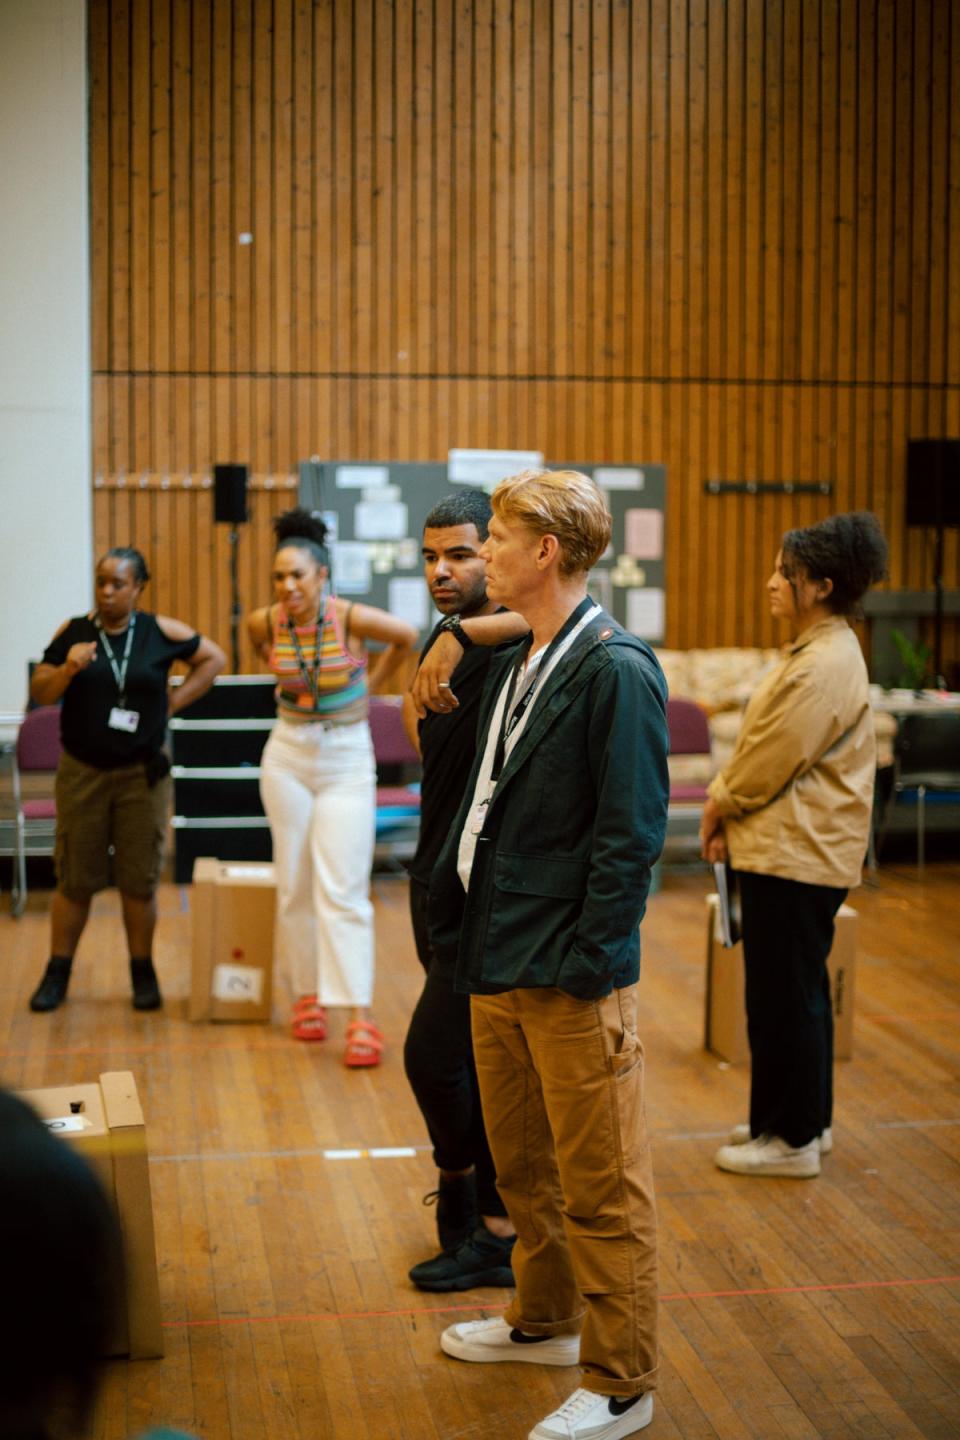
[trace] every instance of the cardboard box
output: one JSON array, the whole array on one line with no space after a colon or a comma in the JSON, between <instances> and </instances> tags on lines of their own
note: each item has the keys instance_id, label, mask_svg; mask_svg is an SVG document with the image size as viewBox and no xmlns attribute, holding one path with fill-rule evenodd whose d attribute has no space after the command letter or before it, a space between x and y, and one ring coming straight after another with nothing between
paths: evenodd
<instances>
[{"instance_id":1,"label":"cardboard box","mask_svg":"<svg viewBox=\"0 0 960 1440\"><path fill-rule=\"evenodd\" d=\"M749 1061L750 1055L746 1024L742 943L725 949L716 934L718 902L715 894L707 897L707 927L705 1047L730 1063ZM852 1058L857 927L858 914L851 906L842 905L836 917L834 942L828 962L834 1020L834 1059Z\"/></svg>"},{"instance_id":2,"label":"cardboard box","mask_svg":"<svg viewBox=\"0 0 960 1440\"><path fill-rule=\"evenodd\" d=\"M34 1108L52 1131L79 1150L90 1163L117 1210L123 1244L124 1304L117 1332L108 1347L108 1354L127 1354L132 1359L160 1357L164 1352L145 1124L133 1075L129 1072L102 1073L98 1082L20 1092L22 1099Z\"/></svg>"},{"instance_id":3,"label":"cardboard box","mask_svg":"<svg viewBox=\"0 0 960 1440\"><path fill-rule=\"evenodd\" d=\"M267 1021L271 1020L275 898L274 868L269 862L225 861L206 857L195 860L192 893L193 938L189 1018L194 1021Z\"/></svg>"}]
</instances>

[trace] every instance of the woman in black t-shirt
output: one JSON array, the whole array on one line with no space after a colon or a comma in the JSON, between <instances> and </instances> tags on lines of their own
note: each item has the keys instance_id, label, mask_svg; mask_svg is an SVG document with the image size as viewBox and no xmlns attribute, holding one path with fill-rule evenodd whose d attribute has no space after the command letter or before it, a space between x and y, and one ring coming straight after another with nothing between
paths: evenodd
<instances>
[{"instance_id":1,"label":"woman in black t-shirt","mask_svg":"<svg viewBox=\"0 0 960 1440\"><path fill-rule=\"evenodd\" d=\"M136 609L137 600L150 575L138 550L118 547L108 551L96 568L96 609L64 623L47 648L31 680L31 698L40 705L62 702L61 729L63 750L56 780L57 828L55 851L57 886L51 907L52 933L51 956L41 982L30 1001L31 1010L54 1010L65 998L75 950L85 926L93 894L111 884L111 849L113 879L121 893L123 917L130 950L134 1008L157 1009L162 1002L151 955L156 915L155 892L161 864L167 809L167 762L162 750L168 715L188 705L208 689L226 662L221 648L180 621ZM191 672L180 686L168 692L169 671L176 659L186 662Z\"/></svg>"}]
</instances>

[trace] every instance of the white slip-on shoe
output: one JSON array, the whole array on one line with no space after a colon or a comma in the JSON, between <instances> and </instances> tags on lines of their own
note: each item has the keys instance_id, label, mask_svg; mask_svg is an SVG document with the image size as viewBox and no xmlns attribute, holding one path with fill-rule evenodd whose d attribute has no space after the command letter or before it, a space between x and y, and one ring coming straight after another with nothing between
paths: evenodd
<instances>
[{"instance_id":1,"label":"white slip-on shoe","mask_svg":"<svg viewBox=\"0 0 960 1440\"><path fill-rule=\"evenodd\" d=\"M441 1333L440 1344L445 1353L459 1359L476 1362L514 1361L562 1366L576 1365L579 1359L579 1336L567 1334L548 1336L528 1336L511 1327L500 1317L470 1322L461 1322L450 1326Z\"/></svg>"},{"instance_id":2,"label":"white slip-on shoe","mask_svg":"<svg viewBox=\"0 0 960 1440\"><path fill-rule=\"evenodd\" d=\"M820 1174L820 1141L814 1138L807 1146L793 1148L777 1136L762 1136L740 1145L727 1145L720 1148L714 1157L715 1163L721 1170L745 1175L774 1176L789 1178L813 1178Z\"/></svg>"},{"instance_id":3,"label":"white slip-on shoe","mask_svg":"<svg viewBox=\"0 0 960 1440\"><path fill-rule=\"evenodd\" d=\"M749 1122L733 1126L727 1141L728 1145L742 1145L748 1143L752 1138ZM826 1127L819 1138L821 1156L827 1155L831 1153L833 1146L832 1127Z\"/></svg>"},{"instance_id":4,"label":"white slip-on shoe","mask_svg":"<svg viewBox=\"0 0 960 1440\"><path fill-rule=\"evenodd\" d=\"M653 1413L653 1393L647 1393L625 1399L595 1393L579 1387L566 1402L540 1422L529 1433L528 1440L622 1440L637 1433L651 1423Z\"/></svg>"}]
</instances>

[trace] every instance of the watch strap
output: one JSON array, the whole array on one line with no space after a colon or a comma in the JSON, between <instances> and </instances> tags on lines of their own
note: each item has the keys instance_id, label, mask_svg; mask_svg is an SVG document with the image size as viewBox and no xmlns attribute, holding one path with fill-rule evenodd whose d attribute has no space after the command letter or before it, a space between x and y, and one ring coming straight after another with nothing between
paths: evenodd
<instances>
[{"instance_id":1,"label":"watch strap","mask_svg":"<svg viewBox=\"0 0 960 1440\"><path fill-rule=\"evenodd\" d=\"M464 650L472 647L474 643L463 629L460 615L455 613L447 617L442 623L441 628L454 635L458 642Z\"/></svg>"}]
</instances>

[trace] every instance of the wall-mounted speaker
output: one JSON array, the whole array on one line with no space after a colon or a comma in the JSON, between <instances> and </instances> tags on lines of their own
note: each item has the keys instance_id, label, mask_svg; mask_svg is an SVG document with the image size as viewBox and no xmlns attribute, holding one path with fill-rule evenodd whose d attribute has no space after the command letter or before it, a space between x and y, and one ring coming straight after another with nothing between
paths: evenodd
<instances>
[{"instance_id":1,"label":"wall-mounted speaker","mask_svg":"<svg viewBox=\"0 0 960 1440\"><path fill-rule=\"evenodd\" d=\"M249 473L249 466L242 464L216 464L214 468L214 518L216 523L225 523L233 525L245 523L248 518L246 498Z\"/></svg>"},{"instance_id":2,"label":"wall-mounted speaker","mask_svg":"<svg viewBox=\"0 0 960 1440\"><path fill-rule=\"evenodd\" d=\"M960 439L924 439L908 439L907 450L906 523L910 526L960 526Z\"/></svg>"}]
</instances>

